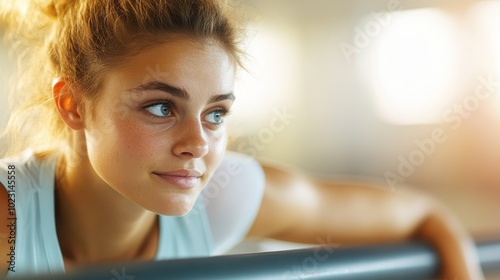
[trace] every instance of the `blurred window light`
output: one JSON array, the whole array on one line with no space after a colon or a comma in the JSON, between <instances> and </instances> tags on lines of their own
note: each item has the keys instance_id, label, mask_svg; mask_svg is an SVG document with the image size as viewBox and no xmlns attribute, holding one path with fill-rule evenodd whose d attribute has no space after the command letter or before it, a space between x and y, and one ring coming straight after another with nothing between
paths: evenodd
<instances>
[{"instance_id":1,"label":"blurred window light","mask_svg":"<svg viewBox=\"0 0 500 280\"><path fill-rule=\"evenodd\" d=\"M472 18L477 27L476 31L480 33L479 35L485 44L480 46L480 47L483 52L487 52L488 58L492 60L493 64L491 68L494 68L494 81L500 81L500 8L500 1L483 1L475 4L471 11ZM496 94L496 101L500 107L500 95Z\"/></svg>"},{"instance_id":2,"label":"blurred window light","mask_svg":"<svg viewBox=\"0 0 500 280\"><path fill-rule=\"evenodd\" d=\"M299 80L298 70L300 69L299 60L298 40L292 28L287 29L282 27L270 26L262 23L252 25L247 28L249 32L243 47L246 55L243 62L245 69L239 69L235 83L236 102L233 107L232 114L228 119L229 128L232 134L253 134L263 126L267 126L275 111L280 111L287 107L291 107L299 92Z\"/></svg>"},{"instance_id":3,"label":"blurred window light","mask_svg":"<svg viewBox=\"0 0 500 280\"><path fill-rule=\"evenodd\" d=\"M377 110L382 119L394 124L403 125L434 123L442 121L442 114L450 105L458 89L459 79L458 64L460 52L458 46L458 29L453 18L444 12L437 9L429 8L403 11L386 14L390 21L383 29L379 36L373 39L373 43L367 51L367 56L368 68L364 69L373 93Z\"/></svg>"}]
</instances>

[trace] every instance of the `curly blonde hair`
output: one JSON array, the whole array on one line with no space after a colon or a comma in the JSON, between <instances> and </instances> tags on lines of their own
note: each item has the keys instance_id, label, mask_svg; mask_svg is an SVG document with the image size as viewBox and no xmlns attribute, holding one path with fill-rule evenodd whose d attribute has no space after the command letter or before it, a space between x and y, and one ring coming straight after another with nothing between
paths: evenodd
<instances>
[{"instance_id":1,"label":"curly blonde hair","mask_svg":"<svg viewBox=\"0 0 500 280\"><path fill-rule=\"evenodd\" d=\"M223 45L236 64L241 65L239 58L242 52L239 48L239 41L242 29L237 25L235 8L226 0L38 0L0 0L0 27L3 23L7 28L7 38L12 42L19 60L18 74L11 96L14 108L4 135L9 138L10 146L4 155L15 155L27 148L48 153L58 152L61 146L67 144L70 138L70 132L57 113L53 100L51 86L52 80L56 77L65 77L69 83L80 88L84 99L94 101L98 99L97 93L106 71L117 66L126 58L149 46L168 40L169 35L183 34L197 40L216 39Z\"/></svg>"}]
</instances>

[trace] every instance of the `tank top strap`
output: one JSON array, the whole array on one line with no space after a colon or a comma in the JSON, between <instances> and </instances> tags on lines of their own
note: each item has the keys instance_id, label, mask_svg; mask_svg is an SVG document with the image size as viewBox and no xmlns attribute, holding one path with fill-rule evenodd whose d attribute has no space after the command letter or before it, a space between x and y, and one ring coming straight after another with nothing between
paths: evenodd
<instances>
[{"instance_id":1,"label":"tank top strap","mask_svg":"<svg viewBox=\"0 0 500 280\"><path fill-rule=\"evenodd\" d=\"M160 228L160 234L156 260L161 260L177 258L199 257L213 255L213 241L210 227L205 207L199 198L193 208L189 213L183 216L176 217L172 216L159 216Z\"/></svg>"}]
</instances>

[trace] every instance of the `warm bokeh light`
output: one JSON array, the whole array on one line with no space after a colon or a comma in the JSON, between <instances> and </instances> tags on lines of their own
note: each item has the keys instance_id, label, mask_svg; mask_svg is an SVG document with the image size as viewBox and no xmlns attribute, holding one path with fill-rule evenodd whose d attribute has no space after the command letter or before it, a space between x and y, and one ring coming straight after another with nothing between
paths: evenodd
<instances>
[{"instance_id":1,"label":"warm bokeh light","mask_svg":"<svg viewBox=\"0 0 500 280\"><path fill-rule=\"evenodd\" d=\"M385 27L380 36L374 39L374 46L370 50L369 58L370 62L369 77L377 109L383 119L391 123L403 125L439 122L444 111L457 91L458 79L457 63L460 58L457 48L457 30L454 20L444 12L436 9L417 9L391 14L391 22Z\"/></svg>"},{"instance_id":2,"label":"warm bokeh light","mask_svg":"<svg viewBox=\"0 0 500 280\"><path fill-rule=\"evenodd\" d=\"M293 29L284 30L255 24L249 27L249 33L244 44L246 55L244 62L245 69L239 70L235 84L235 91L237 99L234 105L232 114L228 120L231 133L248 135L255 134L258 129L266 125L275 110L281 110L285 105L293 103L299 93L299 79L297 75L299 68L298 43L293 35Z\"/></svg>"},{"instance_id":3,"label":"warm bokeh light","mask_svg":"<svg viewBox=\"0 0 500 280\"><path fill-rule=\"evenodd\" d=\"M494 63L493 67L495 72L495 81L500 81L500 16L500 1L485 1L477 3L471 11L472 18L477 26L476 32L479 32L481 37L486 43L483 47L485 50L491 52L490 56ZM500 108L500 93L495 96L498 105Z\"/></svg>"}]
</instances>

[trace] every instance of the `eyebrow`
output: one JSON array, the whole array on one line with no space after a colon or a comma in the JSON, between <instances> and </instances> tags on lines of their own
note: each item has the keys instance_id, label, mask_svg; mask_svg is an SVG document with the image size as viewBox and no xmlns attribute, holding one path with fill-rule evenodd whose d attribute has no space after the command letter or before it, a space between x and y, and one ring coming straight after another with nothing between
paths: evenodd
<instances>
[{"instance_id":1,"label":"eyebrow","mask_svg":"<svg viewBox=\"0 0 500 280\"><path fill-rule=\"evenodd\" d=\"M229 94L216 95L211 97L209 101L209 103L213 103L226 100L235 100L235 97L233 93L227 93Z\"/></svg>"},{"instance_id":2,"label":"eyebrow","mask_svg":"<svg viewBox=\"0 0 500 280\"><path fill-rule=\"evenodd\" d=\"M126 91L137 92L141 92L145 91L154 90L162 91L169 94L182 99L188 101L190 100L190 96L184 89L170 85L166 83L162 82L154 81L155 82L150 82L128 90ZM231 91L230 93L212 96L209 100L209 103L213 103L225 100L236 100L234 95Z\"/></svg>"}]
</instances>

